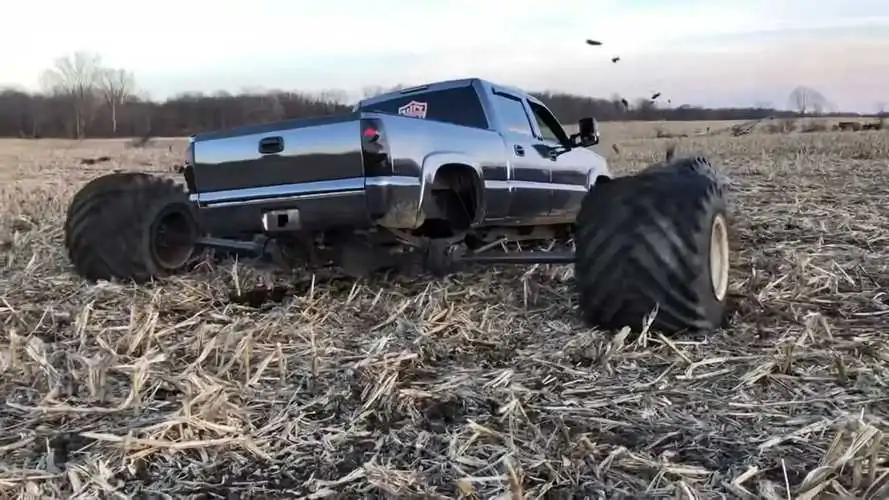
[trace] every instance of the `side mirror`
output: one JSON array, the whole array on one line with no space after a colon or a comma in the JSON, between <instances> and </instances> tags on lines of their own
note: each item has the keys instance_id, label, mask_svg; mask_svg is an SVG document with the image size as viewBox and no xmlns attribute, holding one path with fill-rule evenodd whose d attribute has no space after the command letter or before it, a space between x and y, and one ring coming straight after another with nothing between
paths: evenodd
<instances>
[{"instance_id":1,"label":"side mirror","mask_svg":"<svg viewBox=\"0 0 889 500\"><path fill-rule=\"evenodd\" d=\"M598 144L600 136L597 123L595 119L591 117L580 118L578 123L579 129L578 137L579 147L589 147Z\"/></svg>"}]
</instances>

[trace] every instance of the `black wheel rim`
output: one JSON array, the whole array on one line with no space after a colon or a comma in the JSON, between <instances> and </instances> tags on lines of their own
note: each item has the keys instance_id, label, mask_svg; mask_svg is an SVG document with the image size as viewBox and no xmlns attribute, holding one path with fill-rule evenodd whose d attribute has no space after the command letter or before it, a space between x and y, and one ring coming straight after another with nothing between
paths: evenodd
<instances>
[{"instance_id":1,"label":"black wheel rim","mask_svg":"<svg viewBox=\"0 0 889 500\"><path fill-rule=\"evenodd\" d=\"M155 261L160 268L169 271L175 270L186 264L193 254L197 235L197 227L190 213L185 208L173 206L166 209L158 216L151 228L151 251Z\"/></svg>"}]
</instances>

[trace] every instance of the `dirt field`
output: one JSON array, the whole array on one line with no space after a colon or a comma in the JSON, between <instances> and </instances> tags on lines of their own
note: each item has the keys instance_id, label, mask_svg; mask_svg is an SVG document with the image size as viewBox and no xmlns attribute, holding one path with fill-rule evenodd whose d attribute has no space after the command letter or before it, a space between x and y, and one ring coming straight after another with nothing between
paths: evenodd
<instances>
[{"instance_id":1,"label":"dirt field","mask_svg":"<svg viewBox=\"0 0 889 500\"><path fill-rule=\"evenodd\" d=\"M889 345L889 211L889 131L680 139L679 153L704 153L732 179L734 246L730 327L707 338L666 338L650 332L632 341L584 327L575 314L570 267L499 268L477 275L459 274L441 281L380 278L367 282L290 279L244 265L202 266L191 275L155 286L89 285L71 274L62 247L62 220L70 197L87 179L116 168L164 172L181 157L182 143L160 142L147 149L128 149L123 141L0 141L0 325L0 498L123 498L132 494L237 498L370 498L374 497L483 498L870 498L889 498ZM667 144L638 125L604 124L601 150L619 173L631 172L662 156ZM292 296L261 311L230 303L228 293L271 278L296 283ZM112 162L83 167L80 158L112 155Z\"/></svg>"}]
</instances>

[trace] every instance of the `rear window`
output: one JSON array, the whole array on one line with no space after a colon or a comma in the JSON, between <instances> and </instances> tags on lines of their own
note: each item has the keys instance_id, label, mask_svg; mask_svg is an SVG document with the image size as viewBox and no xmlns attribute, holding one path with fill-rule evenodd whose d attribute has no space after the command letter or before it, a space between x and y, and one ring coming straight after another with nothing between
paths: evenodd
<instances>
[{"instance_id":1,"label":"rear window","mask_svg":"<svg viewBox=\"0 0 889 500\"><path fill-rule=\"evenodd\" d=\"M489 128L481 104L473 87L472 86L429 92L419 92L364 106L360 109L365 111L408 116L478 128Z\"/></svg>"}]
</instances>

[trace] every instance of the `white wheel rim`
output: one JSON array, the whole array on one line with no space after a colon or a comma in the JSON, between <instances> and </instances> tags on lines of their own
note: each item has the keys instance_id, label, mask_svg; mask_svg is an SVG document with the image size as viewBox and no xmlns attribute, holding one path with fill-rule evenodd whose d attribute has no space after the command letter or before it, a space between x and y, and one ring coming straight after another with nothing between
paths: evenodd
<instances>
[{"instance_id":1,"label":"white wheel rim","mask_svg":"<svg viewBox=\"0 0 889 500\"><path fill-rule=\"evenodd\" d=\"M713 292L718 301L722 301L727 294L729 274L729 246L726 221L722 215L716 215L713 220L711 229L710 250L710 273Z\"/></svg>"}]
</instances>

